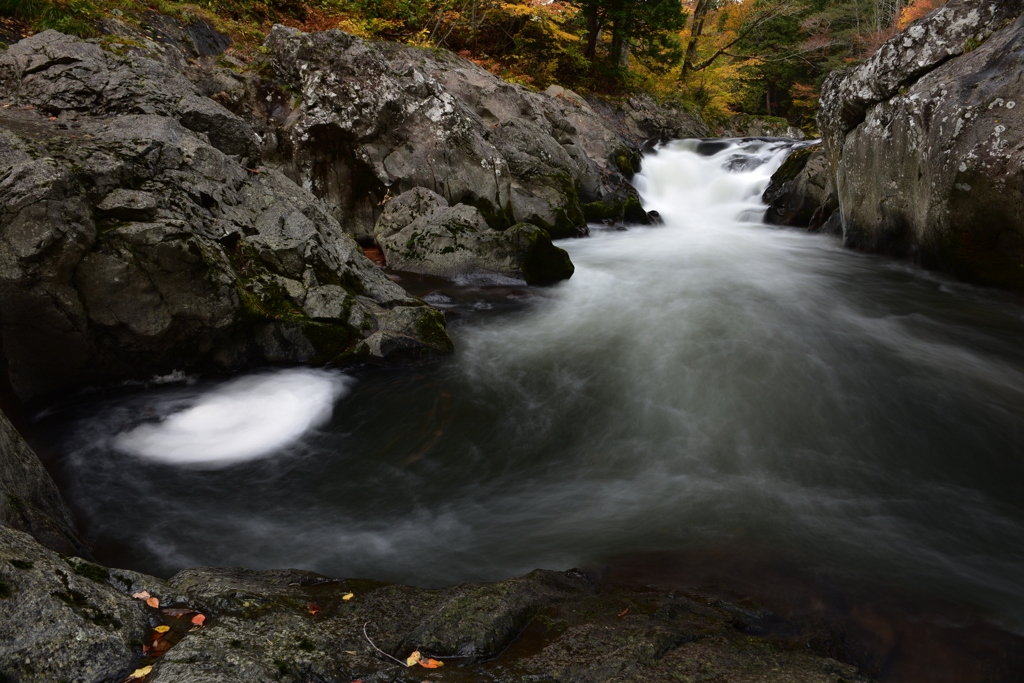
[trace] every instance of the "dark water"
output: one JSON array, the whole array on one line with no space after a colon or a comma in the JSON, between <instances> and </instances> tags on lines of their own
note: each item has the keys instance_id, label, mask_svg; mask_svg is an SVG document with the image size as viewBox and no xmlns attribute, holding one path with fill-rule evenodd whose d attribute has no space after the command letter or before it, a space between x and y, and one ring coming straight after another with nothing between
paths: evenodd
<instances>
[{"instance_id":1,"label":"dark water","mask_svg":"<svg viewBox=\"0 0 1024 683\"><path fill-rule=\"evenodd\" d=\"M448 360L427 367L346 371L276 370L224 384L168 383L81 395L45 411L36 424L51 446L65 487L105 561L160 575L194 565L295 566L346 577L369 576L421 585L500 579L539 567L593 566L643 554L720 552L769 556L967 607L1020 634L1024 629L1024 309L1013 296L962 285L902 264L845 251L835 239L760 225L758 196L781 159L767 142L746 143L705 157L684 141L645 159L641 188L648 208L660 210L666 225L622 231L596 229L592 238L565 242L578 269L570 281L549 289L442 286L429 297L447 307L458 352Z\"/></svg>"}]
</instances>

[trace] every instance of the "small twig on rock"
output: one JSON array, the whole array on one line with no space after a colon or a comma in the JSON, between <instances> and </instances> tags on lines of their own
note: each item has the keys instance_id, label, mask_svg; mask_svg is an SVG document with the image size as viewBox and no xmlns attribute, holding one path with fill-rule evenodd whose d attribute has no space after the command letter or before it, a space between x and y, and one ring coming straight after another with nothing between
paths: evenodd
<instances>
[{"instance_id":1,"label":"small twig on rock","mask_svg":"<svg viewBox=\"0 0 1024 683\"><path fill-rule=\"evenodd\" d=\"M407 666L406 663L399 660L389 654L385 652L375 645L368 635L366 629L367 625L371 622L367 621L369 622L364 623L363 630L364 636L370 645L376 650L390 659L402 666Z\"/></svg>"}]
</instances>

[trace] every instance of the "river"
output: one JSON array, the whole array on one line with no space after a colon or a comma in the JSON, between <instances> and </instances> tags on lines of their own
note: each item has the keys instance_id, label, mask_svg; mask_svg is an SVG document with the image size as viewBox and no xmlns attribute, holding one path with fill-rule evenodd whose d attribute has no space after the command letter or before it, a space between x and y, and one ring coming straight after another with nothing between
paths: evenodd
<instances>
[{"instance_id":1,"label":"river","mask_svg":"<svg viewBox=\"0 0 1024 683\"><path fill-rule=\"evenodd\" d=\"M592 567L648 553L722 551L767 555L970 607L1019 634L1024 628L1024 308L1017 297L952 281L904 263L844 250L836 238L762 225L760 196L789 143L734 140L711 147L681 140L645 157L637 183L647 208L659 210L665 224L624 230L595 225L589 238L563 242L577 268L572 280L547 289L402 281L447 312L457 352L439 363L411 368L275 369L221 382L180 377L77 394L42 411L35 425L57 457L51 463L104 562L162 575L195 565L295 566L339 576L379 578L427 586L504 578L538 568Z\"/></svg>"}]
</instances>

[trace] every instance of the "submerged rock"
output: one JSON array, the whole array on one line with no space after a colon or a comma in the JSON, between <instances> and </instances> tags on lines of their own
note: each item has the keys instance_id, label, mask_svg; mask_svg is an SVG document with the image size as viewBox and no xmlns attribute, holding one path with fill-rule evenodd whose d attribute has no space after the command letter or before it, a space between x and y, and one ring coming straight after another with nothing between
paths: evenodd
<instances>
[{"instance_id":1,"label":"submerged rock","mask_svg":"<svg viewBox=\"0 0 1024 683\"><path fill-rule=\"evenodd\" d=\"M1024 22L1020 0L969 1L953 0L889 40L866 62L850 70L831 75L823 88L818 120L835 180L844 242L851 247L914 258L926 266L946 269L967 280L1024 290L1024 179L1021 175L1023 112L1017 105L1024 100L1024 91L1019 76L1024 68Z\"/></svg>"},{"instance_id":2,"label":"submerged rock","mask_svg":"<svg viewBox=\"0 0 1024 683\"><path fill-rule=\"evenodd\" d=\"M450 349L442 317L389 280L365 256L318 199L275 170L259 165L254 134L242 119L199 93L186 78L161 62L136 56L129 58L49 30L20 42L0 55L0 84L16 106L0 112L0 331L13 390L23 401L80 382L161 374L180 369L234 370L265 362L333 362L349 356L421 355ZM432 321L427 338L422 333L424 315Z\"/></svg>"}]
</instances>

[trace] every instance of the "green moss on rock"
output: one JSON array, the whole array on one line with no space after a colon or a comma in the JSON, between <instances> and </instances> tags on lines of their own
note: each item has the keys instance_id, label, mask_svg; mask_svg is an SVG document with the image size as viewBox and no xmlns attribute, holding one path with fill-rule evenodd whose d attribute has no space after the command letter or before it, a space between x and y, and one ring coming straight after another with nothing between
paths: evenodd
<instances>
[{"instance_id":1,"label":"green moss on rock","mask_svg":"<svg viewBox=\"0 0 1024 683\"><path fill-rule=\"evenodd\" d=\"M454 346L446 330L446 320L443 313L433 308L425 307L416 324L416 329L420 340L429 347L446 352L452 351Z\"/></svg>"},{"instance_id":2,"label":"green moss on rock","mask_svg":"<svg viewBox=\"0 0 1024 683\"><path fill-rule=\"evenodd\" d=\"M109 571L104 567L87 562L80 561L72 563L72 567L75 573L82 576L97 582L102 583L106 582L110 577Z\"/></svg>"},{"instance_id":3,"label":"green moss on rock","mask_svg":"<svg viewBox=\"0 0 1024 683\"><path fill-rule=\"evenodd\" d=\"M530 224L519 224L513 228L522 231L528 242L526 254L522 264L523 275L528 284L537 285L547 285L570 278L574 272L574 266L565 250L553 245L551 237L547 231Z\"/></svg>"},{"instance_id":4,"label":"green moss on rock","mask_svg":"<svg viewBox=\"0 0 1024 683\"><path fill-rule=\"evenodd\" d=\"M772 176L771 181L772 185L784 183L793 180L803 170L807 163L815 148L805 148L791 152L784 162Z\"/></svg>"},{"instance_id":5,"label":"green moss on rock","mask_svg":"<svg viewBox=\"0 0 1024 683\"><path fill-rule=\"evenodd\" d=\"M345 326L308 322L302 326L303 335L313 345L315 353L313 357L308 360L312 363L324 363L335 362L351 355L353 347L359 338L355 331Z\"/></svg>"}]
</instances>

